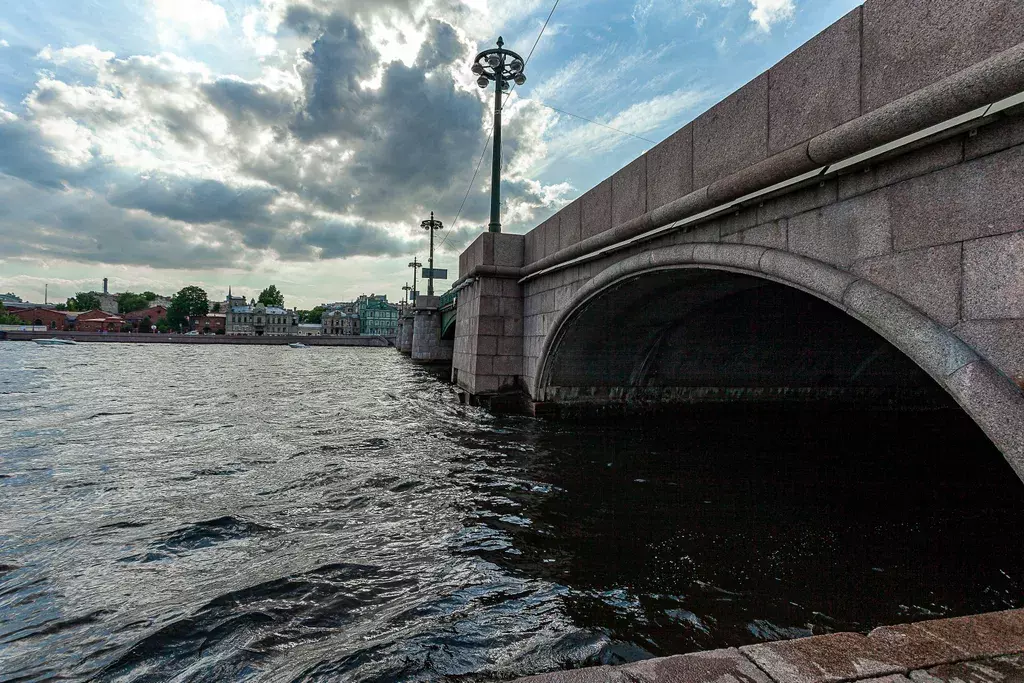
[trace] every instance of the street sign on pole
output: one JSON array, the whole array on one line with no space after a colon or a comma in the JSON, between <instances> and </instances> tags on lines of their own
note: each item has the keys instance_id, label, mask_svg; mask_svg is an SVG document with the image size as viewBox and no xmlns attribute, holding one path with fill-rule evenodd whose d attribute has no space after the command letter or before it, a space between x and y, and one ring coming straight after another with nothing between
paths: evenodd
<instances>
[{"instance_id":1,"label":"street sign on pole","mask_svg":"<svg viewBox=\"0 0 1024 683\"><path fill-rule=\"evenodd\" d=\"M426 279L433 278L431 279L447 280L448 276L447 269L427 268L423 268L422 273L422 277Z\"/></svg>"}]
</instances>

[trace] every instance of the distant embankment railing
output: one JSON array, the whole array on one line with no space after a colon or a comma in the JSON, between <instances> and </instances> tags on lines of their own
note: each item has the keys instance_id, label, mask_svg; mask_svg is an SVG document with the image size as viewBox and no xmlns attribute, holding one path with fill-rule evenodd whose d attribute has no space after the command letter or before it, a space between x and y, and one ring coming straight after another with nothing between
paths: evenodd
<instances>
[{"instance_id":1,"label":"distant embankment railing","mask_svg":"<svg viewBox=\"0 0 1024 683\"><path fill-rule=\"evenodd\" d=\"M20 331L0 332L0 338L12 341L30 341L34 339L59 338L82 342L183 344L228 345L286 345L297 341L309 346L389 347L394 345L394 337L378 336L302 336L298 335L276 336L248 336L206 335L192 336L181 334L140 334L85 332L66 332L50 331L42 332Z\"/></svg>"}]
</instances>

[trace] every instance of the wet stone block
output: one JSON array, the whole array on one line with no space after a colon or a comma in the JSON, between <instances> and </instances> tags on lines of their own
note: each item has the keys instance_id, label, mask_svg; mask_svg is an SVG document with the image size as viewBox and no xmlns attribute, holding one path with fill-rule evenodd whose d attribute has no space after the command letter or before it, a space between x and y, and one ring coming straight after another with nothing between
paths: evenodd
<instances>
[{"instance_id":1,"label":"wet stone block","mask_svg":"<svg viewBox=\"0 0 1024 683\"><path fill-rule=\"evenodd\" d=\"M910 678L915 683L992 683L997 682L1016 683L1024 680L1024 655L1006 656L939 666L923 671L911 671Z\"/></svg>"},{"instance_id":2,"label":"wet stone block","mask_svg":"<svg viewBox=\"0 0 1024 683\"><path fill-rule=\"evenodd\" d=\"M901 665L885 659L863 635L849 633L839 633L829 635L741 647L742 652L779 683L820 683L846 681L901 673L905 670Z\"/></svg>"}]
</instances>

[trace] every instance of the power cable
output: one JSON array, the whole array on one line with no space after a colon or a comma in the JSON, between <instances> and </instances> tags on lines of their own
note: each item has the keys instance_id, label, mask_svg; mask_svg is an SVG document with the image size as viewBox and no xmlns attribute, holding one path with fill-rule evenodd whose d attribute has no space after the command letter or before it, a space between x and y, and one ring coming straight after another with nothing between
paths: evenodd
<instances>
[{"instance_id":1,"label":"power cable","mask_svg":"<svg viewBox=\"0 0 1024 683\"><path fill-rule=\"evenodd\" d=\"M553 15L560 1L561 0L555 0L551 10L544 23L524 63L524 71L529 62ZM509 91L506 95L502 102L501 109L503 110L505 105L515 88L517 84L513 83Z\"/></svg>"},{"instance_id":2,"label":"power cable","mask_svg":"<svg viewBox=\"0 0 1024 683\"><path fill-rule=\"evenodd\" d=\"M448 237L455 228L467 202L470 194L474 185L483 161L486 154L487 148L493 134L493 126L492 130L485 141L478 163L462 203L455 219L437 248L439 250L445 243Z\"/></svg>"},{"instance_id":3,"label":"power cable","mask_svg":"<svg viewBox=\"0 0 1024 683\"><path fill-rule=\"evenodd\" d=\"M572 117L577 118L592 124L600 126L627 136L633 137L651 144L657 144L655 141L621 130L600 122L554 107L538 100L534 100L539 104L555 111Z\"/></svg>"}]
</instances>

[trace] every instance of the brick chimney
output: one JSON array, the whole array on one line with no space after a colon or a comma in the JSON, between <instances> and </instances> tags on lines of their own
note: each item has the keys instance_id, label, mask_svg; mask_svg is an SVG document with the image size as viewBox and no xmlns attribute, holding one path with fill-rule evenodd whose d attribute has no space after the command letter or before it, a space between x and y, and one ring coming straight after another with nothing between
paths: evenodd
<instances>
[{"instance_id":1,"label":"brick chimney","mask_svg":"<svg viewBox=\"0 0 1024 683\"><path fill-rule=\"evenodd\" d=\"M104 294L108 294L108 278L104 277L106 278L103 278L103 292Z\"/></svg>"}]
</instances>

